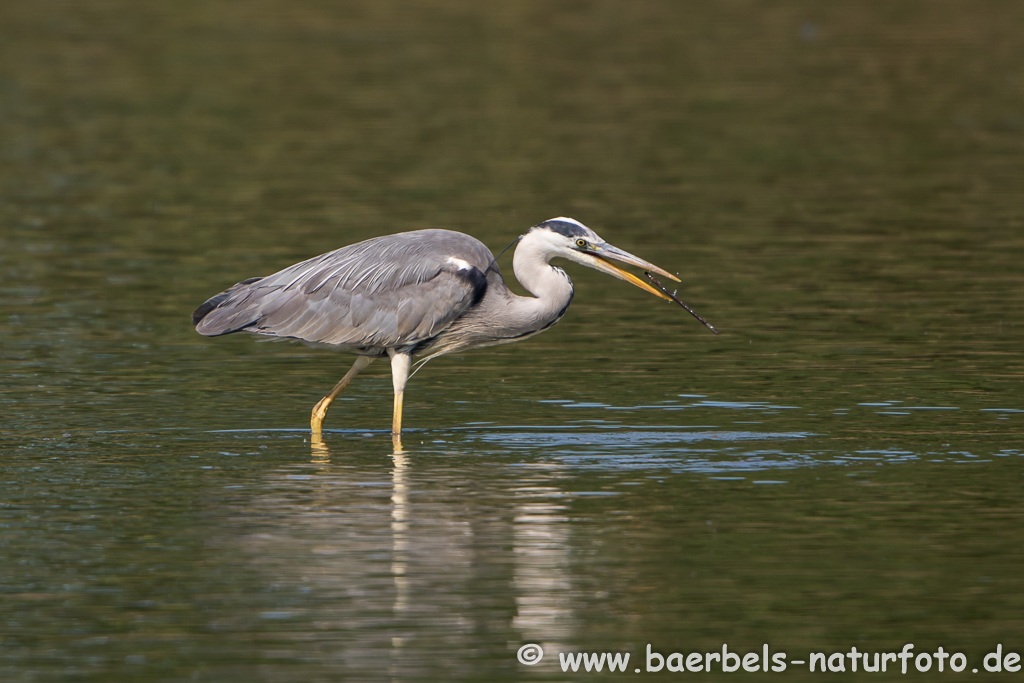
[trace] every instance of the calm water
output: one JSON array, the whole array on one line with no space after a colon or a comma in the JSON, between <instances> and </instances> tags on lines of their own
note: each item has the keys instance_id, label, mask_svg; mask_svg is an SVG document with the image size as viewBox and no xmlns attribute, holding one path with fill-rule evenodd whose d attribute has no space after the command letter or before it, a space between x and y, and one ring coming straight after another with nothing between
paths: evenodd
<instances>
[{"instance_id":1,"label":"calm water","mask_svg":"<svg viewBox=\"0 0 1024 683\"><path fill-rule=\"evenodd\" d=\"M0 679L15 681L558 681L602 675L561 672L560 652L630 652L628 670L604 679L695 675L646 672L646 652L786 652L789 660L848 651L964 652L964 673L916 674L946 680L1009 679L981 668L988 651L1024 652L1021 489L1024 473L1024 46L1020 3L602 2L222 2L203 3L2 3L0 20ZM406 401L406 454L391 453L391 378L381 362L354 383L328 415L325 447L308 443L308 412L351 363L347 356L249 337L199 338L188 323L192 308L231 283L370 236L431 226L466 230L499 250L528 226L556 215L576 216L614 243L683 275L678 294L724 332L715 338L679 309L601 274L570 267L577 297L562 324L529 342L432 361L412 380ZM749 680L818 680L803 664L781 673L737 674ZM517 651L529 643L546 651L538 665L518 664ZM848 680L884 680L887 676L848 672Z\"/></svg>"}]
</instances>

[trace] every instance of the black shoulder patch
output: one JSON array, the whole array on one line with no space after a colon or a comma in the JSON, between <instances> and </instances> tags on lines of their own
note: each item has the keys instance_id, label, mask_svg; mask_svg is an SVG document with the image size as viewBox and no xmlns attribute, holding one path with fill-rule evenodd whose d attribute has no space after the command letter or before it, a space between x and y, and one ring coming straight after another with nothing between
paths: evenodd
<instances>
[{"instance_id":1,"label":"black shoulder patch","mask_svg":"<svg viewBox=\"0 0 1024 683\"><path fill-rule=\"evenodd\" d=\"M471 306L476 306L483 297L488 287L486 275L475 267L463 268L454 271L454 274L472 287L472 301Z\"/></svg>"}]
</instances>

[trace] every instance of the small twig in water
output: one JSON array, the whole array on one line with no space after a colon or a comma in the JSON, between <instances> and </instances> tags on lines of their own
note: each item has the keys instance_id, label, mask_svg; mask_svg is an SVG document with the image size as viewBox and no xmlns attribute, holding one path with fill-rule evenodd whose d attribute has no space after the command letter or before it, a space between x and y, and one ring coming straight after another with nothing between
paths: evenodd
<instances>
[{"instance_id":1,"label":"small twig in water","mask_svg":"<svg viewBox=\"0 0 1024 683\"><path fill-rule=\"evenodd\" d=\"M654 285L678 304L716 335L720 334L718 330L704 319L685 303L678 298L675 292L670 292L648 271L644 272Z\"/></svg>"}]
</instances>

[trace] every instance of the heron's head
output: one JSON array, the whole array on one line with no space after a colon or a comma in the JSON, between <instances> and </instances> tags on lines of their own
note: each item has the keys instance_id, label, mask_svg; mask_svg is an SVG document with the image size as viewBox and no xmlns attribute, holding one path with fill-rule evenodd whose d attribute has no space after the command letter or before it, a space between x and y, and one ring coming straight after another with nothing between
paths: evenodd
<instances>
[{"instance_id":1,"label":"heron's head","mask_svg":"<svg viewBox=\"0 0 1024 683\"><path fill-rule=\"evenodd\" d=\"M543 250L548 258L559 256L606 273L623 280L664 299L671 300L667 295L631 273L616 265L613 261L624 262L679 282L678 277L655 265L608 243L595 232L581 223L571 218L560 217L548 220L533 227L522 237L543 242Z\"/></svg>"}]
</instances>

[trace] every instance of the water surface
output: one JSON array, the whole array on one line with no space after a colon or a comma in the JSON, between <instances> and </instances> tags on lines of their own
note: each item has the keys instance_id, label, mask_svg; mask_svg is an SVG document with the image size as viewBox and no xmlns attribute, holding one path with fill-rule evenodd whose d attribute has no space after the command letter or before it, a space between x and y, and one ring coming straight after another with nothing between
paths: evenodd
<instances>
[{"instance_id":1,"label":"water surface","mask_svg":"<svg viewBox=\"0 0 1024 683\"><path fill-rule=\"evenodd\" d=\"M149 7L131 3L9 3L0 8L0 219L0 673L5 681L565 680L557 654L578 651L631 652L630 678L650 645L657 652L784 651L791 653L866 651L963 651L971 665L942 679L986 679L980 660L997 645L1021 653L1021 527L1024 263L1024 48L1018 4L850 3L516 3L498 9L453 0L282 4L226 1ZM370 367L329 411L323 447L308 443L308 412L352 362L344 355L248 337L199 338L188 323L192 308L230 284L373 235L436 226L472 232L497 252L529 225L560 214L580 219L614 243L682 275L678 294L724 333L715 338L679 309L610 278L569 266L577 297L560 325L526 342L433 361L413 378L406 399L406 453L391 453L391 385L385 362ZM539 665L518 664L515 653L532 642L546 651ZM796 665L781 676L818 680Z\"/></svg>"}]
</instances>

